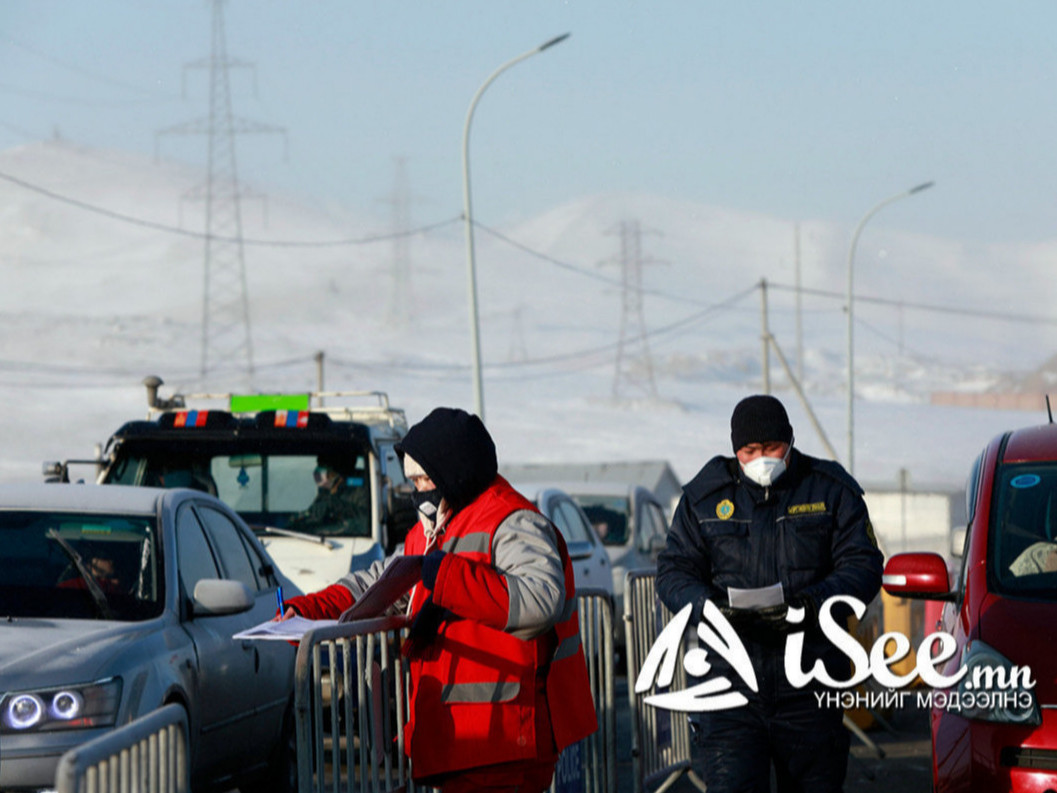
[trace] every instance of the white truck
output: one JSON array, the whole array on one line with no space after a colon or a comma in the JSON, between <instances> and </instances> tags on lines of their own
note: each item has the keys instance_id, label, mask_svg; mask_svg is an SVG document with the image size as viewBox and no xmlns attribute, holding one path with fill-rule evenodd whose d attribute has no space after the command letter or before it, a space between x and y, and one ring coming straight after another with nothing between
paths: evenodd
<instances>
[{"instance_id":1,"label":"white truck","mask_svg":"<svg viewBox=\"0 0 1057 793\"><path fill-rule=\"evenodd\" d=\"M415 512L394 446L407 432L405 412L390 405L387 395L373 390L288 394L176 394L166 399L159 398L160 377L146 377L148 412L146 419L126 422L109 438L100 460L44 464L46 477L68 481L70 463L96 463L97 483L196 488L213 493L235 510L253 528L283 572L305 593L328 586L349 570L360 569L396 550L415 520ZM326 491L316 484L325 468L339 473L339 482L328 479Z\"/></svg>"}]
</instances>

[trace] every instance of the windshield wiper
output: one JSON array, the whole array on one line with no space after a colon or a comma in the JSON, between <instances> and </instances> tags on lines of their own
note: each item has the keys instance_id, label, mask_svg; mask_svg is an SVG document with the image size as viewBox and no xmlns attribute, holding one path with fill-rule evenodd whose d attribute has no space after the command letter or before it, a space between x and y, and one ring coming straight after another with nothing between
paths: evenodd
<instances>
[{"instance_id":1,"label":"windshield wiper","mask_svg":"<svg viewBox=\"0 0 1057 793\"><path fill-rule=\"evenodd\" d=\"M322 536L286 529L270 526L262 526L258 529L267 534L274 534L288 537L322 545L330 551L339 546L339 544Z\"/></svg>"},{"instance_id":2,"label":"windshield wiper","mask_svg":"<svg viewBox=\"0 0 1057 793\"><path fill-rule=\"evenodd\" d=\"M51 527L46 535L57 542L76 568L79 574L84 581L102 617L107 620L114 620L114 614L101 587L84 563L78 552Z\"/></svg>"}]
</instances>

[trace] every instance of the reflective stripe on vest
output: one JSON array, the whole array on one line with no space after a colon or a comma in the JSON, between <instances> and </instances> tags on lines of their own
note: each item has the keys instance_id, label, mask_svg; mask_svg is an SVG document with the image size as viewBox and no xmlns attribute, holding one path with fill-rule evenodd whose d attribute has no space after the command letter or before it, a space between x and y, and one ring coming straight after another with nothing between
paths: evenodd
<instances>
[{"instance_id":1,"label":"reflective stripe on vest","mask_svg":"<svg viewBox=\"0 0 1057 793\"><path fill-rule=\"evenodd\" d=\"M520 683L516 681L491 683L490 682L447 684L441 689L441 701L445 703L497 703L515 699L520 692Z\"/></svg>"},{"instance_id":2,"label":"reflective stripe on vest","mask_svg":"<svg viewBox=\"0 0 1057 793\"><path fill-rule=\"evenodd\" d=\"M447 538L443 542L442 548L447 552L462 553L478 553L490 555L491 549L492 531L474 531Z\"/></svg>"}]
</instances>

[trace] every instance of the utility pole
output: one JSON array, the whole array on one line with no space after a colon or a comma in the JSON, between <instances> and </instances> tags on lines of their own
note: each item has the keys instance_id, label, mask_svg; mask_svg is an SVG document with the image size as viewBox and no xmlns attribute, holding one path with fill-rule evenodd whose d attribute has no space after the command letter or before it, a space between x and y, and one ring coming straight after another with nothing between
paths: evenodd
<instances>
[{"instance_id":1,"label":"utility pole","mask_svg":"<svg viewBox=\"0 0 1057 793\"><path fill-rule=\"evenodd\" d=\"M208 140L207 180L204 187L205 203L205 236L200 374L203 378L222 369L244 369L247 381L251 381L253 374L253 355L240 200L246 192L240 188L236 164L235 134L285 132L280 128L234 117L232 110L229 73L232 68L250 66L245 62L228 59L227 52L223 7L226 0L212 0L211 55L190 64L186 68L208 68L210 84L209 116L160 130L156 135L205 135Z\"/></svg>"},{"instance_id":2,"label":"utility pole","mask_svg":"<svg viewBox=\"0 0 1057 793\"><path fill-rule=\"evenodd\" d=\"M657 396L652 358L649 348L642 293L642 266L658 262L643 257L641 247L642 230L639 221L622 221L619 228L620 242L619 264L621 269L622 297L622 307L612 395L619 400L626 389L633 389L652 397Z\"/></svg>"}]
</instances>

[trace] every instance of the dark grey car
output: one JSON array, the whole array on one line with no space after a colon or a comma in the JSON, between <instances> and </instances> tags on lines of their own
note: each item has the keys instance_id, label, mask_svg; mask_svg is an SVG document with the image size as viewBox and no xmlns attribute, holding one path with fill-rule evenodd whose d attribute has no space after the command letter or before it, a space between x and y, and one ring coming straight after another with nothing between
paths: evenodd
<instances>
[{"instance_id":1,"label":"dark grey car","mask_svg":"<svg viewBox=\"0 0 1057 793\"><path fill-rule=\"evenodd\" d=\"M67 750L168 703L177 703L188 710L193 786L196 791L242 785L245 790L276 791L294 789L292 683L295 648L284 642L234 641L231 635L273 617L280 583L287 597L299 593L279 572L247 524L216 498L193 490L68 484L0 485L0 779L3 791L52 789L58 758Z\"/></svg>"}]
</instances>

